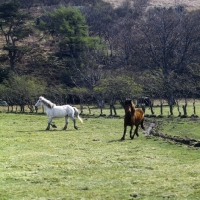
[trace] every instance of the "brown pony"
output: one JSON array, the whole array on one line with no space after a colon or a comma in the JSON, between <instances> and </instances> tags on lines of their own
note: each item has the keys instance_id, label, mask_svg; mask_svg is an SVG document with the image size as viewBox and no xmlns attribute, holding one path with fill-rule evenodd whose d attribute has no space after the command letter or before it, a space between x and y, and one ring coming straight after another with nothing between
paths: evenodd
<instances>
[{"instance_id":1,"label":"brown pony","mask_svg":"<svg viewBox=\"0 0 200 200\"><path fill-rule=\"evenodd\" d=\"M127 126L131 126L130 133L130 138L133 139L135 134L138 136L138 128L140 124L143 130L145 130L143 123L144 119L144 111L140 108L135 108L134 104L133 104L132 100L126 100L125 103L124 109L125 109L124 126L124 132L122 137L121 140L124 140L125 138L127 127ZM132 134L133 126L135 125L136 126L133 136Z\"/></svg>"}]
</instances>

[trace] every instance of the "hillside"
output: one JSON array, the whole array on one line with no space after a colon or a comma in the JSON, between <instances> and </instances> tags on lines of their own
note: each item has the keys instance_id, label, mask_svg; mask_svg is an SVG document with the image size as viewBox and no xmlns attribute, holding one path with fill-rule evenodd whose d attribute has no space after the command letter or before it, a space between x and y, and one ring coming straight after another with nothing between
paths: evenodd
<instances>
[{"instance_id":1,"label":"hillside","mask_svg":"<svg viewBox=\"0 0 200 200\"><path fill-rule=\"evenodd\" d=\"M172 6L176 4L182 4L187 5L185 6L189 9L193 9L200 8L199 0L150 0L150 5L149 5L150 7L159 6L163 6L167 7ZM123 0L105 0L106 2L110 2L115 7L116 7L121 4L122 1L123 3Z\"/></svg>"}]
</instances>

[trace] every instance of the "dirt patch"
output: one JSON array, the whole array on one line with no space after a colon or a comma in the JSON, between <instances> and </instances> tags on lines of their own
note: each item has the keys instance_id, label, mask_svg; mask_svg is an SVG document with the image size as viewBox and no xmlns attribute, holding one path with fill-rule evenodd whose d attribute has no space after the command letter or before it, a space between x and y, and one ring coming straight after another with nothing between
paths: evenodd
<instances>
[{"instance_id":1,"label":"dirt patch","mask_svg":"<svg viewBox=\"0 0 200 200\"><path fill-rule=\"evenodd\" d=\"M200 141L190 138L187 137L183 138L182 138L178 136L173 136L161 133L160 133L153 131L152 130L151 135L162 138L162 139L174 142L174 143L179 144L188 145L186 146L200 147Z\"/></svg>"},{"instance_id":2,"label":"dirt patch","mask_svg":"<svg viewBox=\"0 0 200 200\"><path fill-rule=\"evenodd\" d=\"M185 145L193 147L198 148L200 147L200 141L198 137L196 139L188 137L190 128L189 130L188 128L188 134L185 133L184 135L179 135L180 132L176 132L178 133L176 136L175 125L180 124L186 123L190 123L192 124L191 126L195 125L197 122L199 125L200 121L200 118L196 116L192 116L181 119L181 117L175 117L171 118L169 117L161 119L158 118L160 117L153 117L153 118L150 116L145 118L146 125L148 124L148 128L147 125L146 128L143 132L147 137L148 139L148 135L151 139L151 136L162 138L162 139L167 141L172 142L179 145ZM167 125L168 123L172 123L169 125L173 128L174 134L167 134L160 131L162 131L162 127ZM153 127L152 125L153 123Z\"/></svg>"}]
</instances>

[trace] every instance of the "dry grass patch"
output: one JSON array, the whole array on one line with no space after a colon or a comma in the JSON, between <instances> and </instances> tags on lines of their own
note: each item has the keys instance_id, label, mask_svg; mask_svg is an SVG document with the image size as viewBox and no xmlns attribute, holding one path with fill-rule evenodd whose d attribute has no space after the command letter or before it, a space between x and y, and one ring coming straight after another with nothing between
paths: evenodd
<instances>
[{"instance_id":1,"label":"dry grass patch","mask_svg":"<svg viewBox=\"0 0 200 200\"><path fill-rule=\"evenodd\" d=\"M167 7L173 6L177 4L182 4L186 6L186 8L191 9L196 9L200 8L199 0L191 0L193 1L187 0L181 0L177 1L173 0L150 0L149 2L149 6L152 7L158 6ZM110 3L115 7L116 7L120 6L123 1L124 0L105 0L105 2L109 2Z\"/></svg>"}]
</instances>

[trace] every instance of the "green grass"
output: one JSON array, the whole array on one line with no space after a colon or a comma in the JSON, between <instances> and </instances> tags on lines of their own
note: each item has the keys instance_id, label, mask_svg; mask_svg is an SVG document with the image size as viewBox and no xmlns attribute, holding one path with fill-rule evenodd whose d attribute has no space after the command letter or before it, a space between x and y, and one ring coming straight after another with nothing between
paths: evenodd
<instances>
[{"instance_id":1,"label":"green grass","mask_svg":"<svg viewBox=\"0 0 200 200\"><path fill-rule=\"evenodd\" d=\"M188 137L192 139L200 140L200 119L198 118L193 119L187 118L188 119L182 118L184 119L176 118L171 119L165 118L157 120L159 125L158 126L158 132L164 133L170 135L183 137L182 138Z\"/></svg>"},{"instance_id":2,"label":"green grass","mask_svg":"<svg viewBox=\"0 0 200 200\"><path fill-rule=\"evenodd\" d=\"M60 131L64 125L64 119L58 119L54 120L58 128L45 131L47 124L47 117L43 115L15 114L0 113L0 136L1 140L0 147L1 152L0 161L0 199L22 199L26 200L31 199L81 199L142 199L199 199L200 193L200 158L198 149L172 144L155 137L146 137L139 128L139 136L130 141L128 132L125 141L119 141L123 132L123 118L109 118L97 117L98 115L92 117L84 118L84 125L77 120L78 130L74 130L72 121L69 121L68 131ZM173 125L170 121L165 124L167 130ZM190 129L189 123L186 122L180 126ZM146 127L151 121L151 119L145 121ZM198 133L197 128L192 131Z\"/></svg>"}]
</instances>

